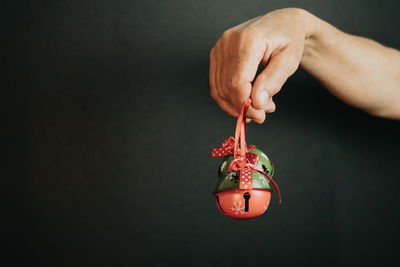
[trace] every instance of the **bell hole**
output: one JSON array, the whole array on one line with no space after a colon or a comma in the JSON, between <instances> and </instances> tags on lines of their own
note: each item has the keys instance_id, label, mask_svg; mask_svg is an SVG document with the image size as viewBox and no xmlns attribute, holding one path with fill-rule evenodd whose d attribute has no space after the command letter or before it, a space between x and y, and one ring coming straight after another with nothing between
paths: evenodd
<instances>
[{"instance_id":1,"label":"bell hole","mask_svg":"<svg viewBox=\"0 0 400 267\"><path fill-rule=\"evenodd\" d=\"M267 174L269 174L269 172L266 166L263 164L262 167L263 171Z\"/></svg>"},{"instance_id":2,"label":"bell hole","mask_svg":"<svg viewBox=\"0 0 400 267\"><path fill-rule=\"evenodd\" d=\"M249 192L245 192L243 195L243 197L245 200L245 204L244 211L247 212L249 211L249 200L251 196Z\"/></svg>"},{"instance_id":3,"label":"bell hole","mask_svg":"<svg viewBox=\"0 0 400 267\"><path fill-rule=\"evenodd\" d=\"M240 174L237 172L235 172L234 176L233 176L235 184L236 183L238 183L240 178Z\"/></svg>"}]
</instances>

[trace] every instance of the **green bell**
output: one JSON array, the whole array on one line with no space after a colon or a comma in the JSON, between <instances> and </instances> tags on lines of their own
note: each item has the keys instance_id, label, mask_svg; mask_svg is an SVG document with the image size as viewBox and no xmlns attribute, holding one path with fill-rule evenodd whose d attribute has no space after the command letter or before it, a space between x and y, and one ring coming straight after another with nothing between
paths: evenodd
<instances>
[{"instance_id":1,"label":"green bell","mask_svg":"<svg viewBox=\"0 0 400 267\"><path fill-rule=\"evenodd\" d=\"M228 171L228 168L233 158L233 155L229 155L224 157L222 162L219 167L218 170L219 179L216 188L216 193L223 190L234 189L239 188L239 171ZM257 155L260 157L257 163L256 167L261 170L265 172L269 177L273 177L274 168L272 163L267 156L267 155L257 148L252 148L249 152ZM253 184L253 188L258 189L271 189L270 187L268 178L259 172L252 170Z\"/></svg>"}]
</instances>

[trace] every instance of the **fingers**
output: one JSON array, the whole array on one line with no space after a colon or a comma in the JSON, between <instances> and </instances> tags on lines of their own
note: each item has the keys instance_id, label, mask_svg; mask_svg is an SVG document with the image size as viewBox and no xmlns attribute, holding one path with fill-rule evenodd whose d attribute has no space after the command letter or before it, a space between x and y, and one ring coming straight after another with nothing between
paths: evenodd
<instances>
[{"instance_id":1,"label":"fingers","mask_svg":"<svg viewBox=\"0 0 400 267\"><path fill-rule=\"evenodd\" d=\"M275 109L275 105L272 100L272 96L279 92L286 81L296 70L298 67L301 57L297 51L295 51L288 46L277 54L270 57L268 64L264 70L260 73L254 82L251 95L253 102L255 108L264 110L266 112L273 112Z\"/></svg>"},{"instance_id":2,"label":"fingers","mask_svg":"<svg viewBox=\"0 0 400 267\"><path fill-rule=\"evenodd\" d=\"M217 62L215 53L215 48L213 48L210 53L210 63L209 74L210 94L211 96L217 103L221 108L223 110L229 115L233 117L237 117L238 113L229 102L226 101L221 98L220 97L217 91L217 87L216 84L219 84L219 77L217 77Z\"/></svg>"},{"instance_id":3,"label":"fingers","mask_svg":"<svg viewBox=\"0 0 400 267\"><path fill-rule=\"evenodd\" d=\"M253 80L257 70L259 61L250 55L252 54L246 51L238 54L234 52L233 56L229 54L230 48L225 45L222 37L210 52L210 80L209 80L211 89L210 93L212 97L225 112L230 116L237 117L244 103L250 96L252 88L251 81ZM255 122L262 123L265 119L265 112L262 110L258 110L251 106L247 113L247 117L254 120Z\"/></svg>"},{"instance_id":4,"label":"fingers","mask_svg":"<svg viewBox=\"0 0 400 267\"><path fill-rule=\"evenodd\" d=\"M229 30L220 38L210 53L210 78L211 96L225 112L232 116L237 117L245 101L251 97L253 101L246 114L248 118L258 123L263 123L265 119L265 112L274 112L275 106L272 97L281 87L286 80L295 70L291 71L290 66L296 65L291 60L291 56L282 52L270 57L270 55L275 50L273 46L268 49L265 40L257 39L259 35L249 28L236 34ZM269 65L266 68L255 81L254 85L251 84L256 74L259 64L263 61ZM289 52L288 48L285 52Z\"/></svg>"},{"instance_id":5,"label":"fingers","mask_svg":"<svg viewBox=\"0 0 400 267\"><path fill-rule=\"evenodd\" d=\"M220 91L222 95L221 97L231 103L236 112L239 112L245 102L250 98L252 89L252 82L255 76L265 48L260 46L260 42L254 41L254 34L248 34L246 30L245 35L231 36L229 32L224 34L219 43L219 47L217 53L221 55L218 66L220 73L219 77L220 81ZM265 112L262 110L258 110L251 105L246 115L256 122L261 123L265 120Z\"/></svg>"},{"instance_id":6,"label":"fingers","mask_svg":"<svg viewBox=\"0 0 400 267\"><path fill-rule=\"evenodd\" d=\"M250 98L252 87L251 81L252 82L256 74L259 63L262 57L257 54L261 54L255 46L254 41L251 40L252 36L247 36L247 38L240 36L229 37L229 36L224 39L232 38L229 40L224 40L223 36L222 41L222 49L221 54L223 54L220 77L222 90L231 97L227 100L232 103L236 110L239 111L247 99Z\"/></svg>"},{"instance_id":7,"label":"fingers","mask_svg":"<svg viewBox=\"0 0 400 267\"><path fill-rule=\"evenodd\" d=\"M265 105L264 111L268 113L273 113L275 111L276 107L275 103L273 101L272 97L270 97L267 102L266 107Z\"/></svg>"},{"instance_id":8,"label":"fingers","mask_svg":"<svg viewBox=\"0 0 400 267\"><path fill-rule=\"evenodd\" d=\"M247 117L251 119L255 122L261 124L265 121L266 115L264 110L257 109L252 105L250 105L246 114L246 118Z\"/></svg>"},{"instance_id":9,"label":"fingers","mask_svg":"<svg viewBox=\"0 0 400 267\"><path fill-rule=\"evenodd\" d=\"M221 40L220 40L216 43L215 48L216 70L215 75L215 79L216 87L219 98L228 102L230 101L230 97L229 93L224 91L221 82L221 75L223 60L223 52Z\"/></svg>"}]
</instances>

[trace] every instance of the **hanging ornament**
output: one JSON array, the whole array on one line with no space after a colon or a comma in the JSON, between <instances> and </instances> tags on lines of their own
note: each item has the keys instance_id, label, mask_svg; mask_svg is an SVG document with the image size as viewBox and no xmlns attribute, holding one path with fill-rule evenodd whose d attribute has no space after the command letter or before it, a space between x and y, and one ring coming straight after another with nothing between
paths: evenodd
<instances>
[{"instance_id":1,"label":"hanging ornament","mask_svg":"<svg viewBox=\"0 0 400 267\"><path fill-rule=\"evenodd\" d=\"M267 210L271 197L271 183L279 195L279 202L281 202L281 197L279 189L277 185L272 178L274 171L274 167L272 162L267 155L253 145L247 146L245 141L246 123L246 113L251 102L249 98L242 108L237 121L235 134L235 138L229 137L223 142L221 147L213 148L211 158L224 158L219 167L218 172L219 179L214 194L217 206L221 213L228 217L236 219L248 219L257 217L261 215Z\"/></svg>"}]
</instances>

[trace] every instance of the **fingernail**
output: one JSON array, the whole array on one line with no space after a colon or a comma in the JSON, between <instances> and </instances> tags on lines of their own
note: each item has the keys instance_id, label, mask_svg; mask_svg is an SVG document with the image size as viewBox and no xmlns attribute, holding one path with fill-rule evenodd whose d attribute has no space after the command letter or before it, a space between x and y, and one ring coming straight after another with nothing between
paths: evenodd
<instances>
[{"instance_id":1,"label":"fingernail","mask_svg":"<svg viewBox=\"0 0 400 267\"><path fill-rule=\"evenodd\" d=\"M269 97L269 94L264 90L263 90L260 95L261 97L261 101L263 101L263 106L265 107L267 105Z\"/></svg>"}]
</instances>

